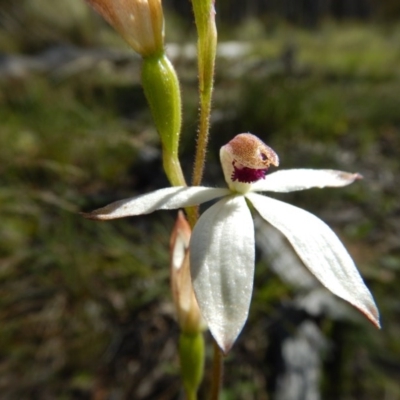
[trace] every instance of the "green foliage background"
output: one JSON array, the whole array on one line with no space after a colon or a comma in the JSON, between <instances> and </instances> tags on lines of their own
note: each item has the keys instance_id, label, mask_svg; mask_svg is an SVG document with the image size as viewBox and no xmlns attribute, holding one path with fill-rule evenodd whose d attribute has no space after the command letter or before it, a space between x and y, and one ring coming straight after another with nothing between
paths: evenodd
<instances>
[{"instance_id":1,"label":"green foliage background","mask_svg":"<svg viewBox=\"0 0 400 400\"><path fill-rule=\"evenodd\" d=\"M107 59L86 66L61 64L45 72L29 69L9 74L0 68L0 388L1 399L178 399L180 387L176 350L177 330L170 299L168 277L168 240L175 213L167 212L104 224L83 220L77 212L91 210L108 202L166 186L160 159L159 143L139 82L139 60L132 56L119 38L79 0L55 4L45 0L26 0L17 5L0 0L0 45L5 57L43 55L46 50L77 46L87 51L100 46L121 50L121 62ZM240 131L249 131L261 137L279 153L282 167L338 168L362 173L366 179L344 190L298 193L284 198L323 217L337 231L353 255L382 312L383 331L376 331L366 323L322 319L318 322L334 350L324 356L322 387L323 399L400 399L400 322L399 318L400 216L398 175L400 163L400 26L326 22L313 31L280 23L268 30L256 19L220 33L223 40L251 43L250 53L238 59L218 59L211 144L205 182L211 185L223 184L217 156L219 147ZM281 312L279 307L294 296L293 288L286 285L261 262L257 265L256 286L249 323L226 363L224 399L267 399L266 378L274 367L264 358L268 342L265 327ZM189 179L193 154L197 109L195 60L180 57L173 59L182 80L185 123L182 140L182 160ZM167 15L167 41L182 43L195 36L189 25L171 13ZM341 213L353 216L347 219L340 218Z\"/></svg>"}]
</instances>

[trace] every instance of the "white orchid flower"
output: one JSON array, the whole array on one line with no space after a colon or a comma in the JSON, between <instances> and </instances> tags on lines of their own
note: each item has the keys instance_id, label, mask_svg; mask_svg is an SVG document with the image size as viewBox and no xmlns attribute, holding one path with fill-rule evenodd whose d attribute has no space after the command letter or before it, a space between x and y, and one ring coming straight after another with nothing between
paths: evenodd
<instances>
[{"instance_id":1,"label":"white orchid flower","mask_svg":"<svg viewBox=\"0 0 400 400\"><path fill-rule=\"evenodd\" d=\"M223 197L202 214L194 228L190 243L190 261L193 286L202 313L213 336L224 353L229 351L243 327L247 318L253 289L255 250L254 227L251 212L253 206L260 216L285 235L307 268L326 288L358 309L379 328L379 314L372 296L363 281L352 259L337 236L323 221L307 211L255 192L288 192L313 188L345 186L360 178L360 175L333 170L293 169L280 171L265 175L269 165L279 165L278 155L253 134L245 133L238 135L226 145L221 148L220 155L223 171L228 188L191 187L170 187L136 197L115 202L85 215L90 219L107 220L150 213L156 210L189 207Z\"/></svg>"}]
</instances>

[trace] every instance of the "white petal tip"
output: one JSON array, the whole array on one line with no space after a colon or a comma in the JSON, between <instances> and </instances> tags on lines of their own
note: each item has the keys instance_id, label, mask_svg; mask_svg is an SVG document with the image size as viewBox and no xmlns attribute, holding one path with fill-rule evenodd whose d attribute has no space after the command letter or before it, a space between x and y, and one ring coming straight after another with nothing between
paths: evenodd
<instances>
[{"instance_id":1,"label":"white petal tip","mask_svg":"<svg viewBox=\"0 0 400 400\"><path fill-rule=\"evenodd\" d=\"M210 329L210 331L214 339L224 356L227 356L230 351L232 348L237 338L236 336L235 338L229 337L222 337L225 336L220 334L218 335L214 335Z\"/></svg>"},{"instance_id":2,"label":"white petal tip","mask_svg":"<svg viewBox=\"0 0 400 400\"><path fill-rule=\"evenodd\" d=\"M86 213L82 212L78 213L82 216L87 219L96 220L110 220L118 218L120 218L121 217L116 217L102 213L104 212L104 208L103 208L90 212Z\"/></svg>"},{"instance_id":3,"label":"white petal tip","mask_svg":"<svg viewBox=\"0 0 400 400\"><path fill-rule=\"evenodd\" d=\"M359 180L363 179L363 176L361 174L357 173L353 173L341 172L340 170L340 174L339 176L342 180L343 178L343 185L346 185L351 183L357 180Z\"/></svg>"},{"instance_id":4,"label":"white petal tip","mask_svg":"<svg viewBox=\"0 0 400 400\"><path fill-rule=\"evenodd\" d=\"M218 321L218 322L213 319L207 321L208 328L210 332L218 346L221 350L224 355L227 355L232 348L236 341L239 335L242 330L247 318L248 313L245 313L245 315L239 315L235 320L225 321L224 322Z\"/></svg>"},{"instance_id":5,"label":"white petal tip","mask_svg":"<svg viewBox=\"0 0 400 400\"><path fill-rule=\"evenodd\" d=\"M219 346L221 350L225 357L226 356L227 356L229 352L233 346L234 343L232 342L228 342L230 343L225 343L223 346L219 345Z\"/></svg>"},{"instance_id":6,"label":"white petal tip","mask_svg":"<svg viewBox=\"0 0 400 400\"><path fill-rule=\"evenodd\" d=\"M357 307L361 313L365 315L365 316L377 329L381 329L381 326L379 317L379 313L376 307L374 306L369 309L364 309Z\"/></svg>"},{"instance_id":7,"label":"white petal tip","mask_svg":"<svg viewBox=\"0 0 400 400\"><path fill-rule=\"evenodd\" d=\"M80 212L79 215L80 215L86 219L98 220L99 219L97 215L92 213L92 212L87 213L83 212Z\"/></svg>"}]
</instances>

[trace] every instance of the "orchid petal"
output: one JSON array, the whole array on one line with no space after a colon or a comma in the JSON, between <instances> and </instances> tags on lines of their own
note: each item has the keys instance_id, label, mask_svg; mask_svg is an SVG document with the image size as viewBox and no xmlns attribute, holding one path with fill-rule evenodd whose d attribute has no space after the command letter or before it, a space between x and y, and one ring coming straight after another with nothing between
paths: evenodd
<instances>
[{"instance_id":1,"label":"orchid petal","mask_svg":"<svg viewBox=\"0 0 400 400\"><path fill-rule=\"evenodd\" d=\"M87 218L91 219L106 220L151 213L156 210L165 209L173 209L190 206L197 205L228 194L230 193L228 189L219 189L203 187L171 187L154 191L150 193L135 197L114 202L106 206L91 212L82 214Z\"/></svg>"},{"instance_id":2,"label":"orchid petal","mask_svg":"<svg viewBox=\"0 0 400 400\"><path fill-rule=\"evenodd\" d=\"M252 184L250 191L261 191L284 192L289 192L303 190L312 188L335 187L340 187L348 185L358 179L363 178L359 173L351 173L335 170L294 169L290 169L288 170L283 170L272 173L264 178Z\"/></svg>"},{"instance_id":3,"label":"orchid petal","mask_svg":"<svg viewBox=\"0 0 400 400\"><path fill-rule=\"evenodd\" d=\"M380 327L378 310L371 294L365 285L352 259L335 233L320 219L306 211L280 201L254 193L248 193L246 196L264 219L284 234L311 273L327 288L336 295L350 303L358 309L378 327Z\"/></svg>"},{"instance_id":4,"label":"orchid petal","mask_svg":"<svg viewBox=\"0 0 400 400\"><path fill-rule=\"evenodd\" d=\"M193 231L190 246L190 259L192 280L197 300L203 315L214 338L225 354L229 351L243 327L248 315L253 286L255 254L254 227L250 211L243 196L231 196L221 200L202 214Z\"/></svg>"}]
</instances>

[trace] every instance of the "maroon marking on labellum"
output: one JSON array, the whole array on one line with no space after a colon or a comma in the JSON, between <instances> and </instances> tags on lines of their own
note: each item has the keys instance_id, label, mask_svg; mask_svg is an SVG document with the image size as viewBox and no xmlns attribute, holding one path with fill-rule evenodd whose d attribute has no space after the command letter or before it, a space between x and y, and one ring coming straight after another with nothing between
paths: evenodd
<instances>
[{"instance_id":1,"label":"maroon marking on labellum","mask_svg":"<svg viewBox=\"0 0 400 400\"><path fill-rule=\"evenodd\" d=\"M234 170L231 177L232 181L237 181L243 183L252 183L264 178L268 169L254 169L246 167L238 168L236 167L234 161L232 164L234 168Z\"/></svg>"}]
</instances>

